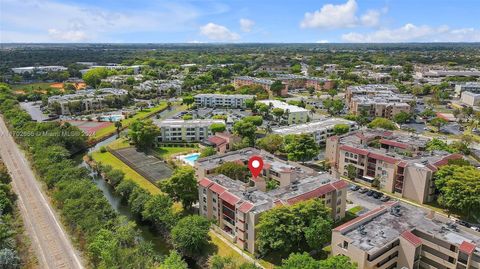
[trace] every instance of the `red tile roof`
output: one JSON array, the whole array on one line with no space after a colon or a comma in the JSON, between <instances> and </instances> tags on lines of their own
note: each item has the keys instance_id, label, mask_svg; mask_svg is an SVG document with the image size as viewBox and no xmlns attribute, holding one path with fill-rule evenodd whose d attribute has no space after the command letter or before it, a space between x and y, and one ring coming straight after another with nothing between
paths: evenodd
<instances>
[{"instance_id":1,"label":"red tile roof","mask_svg":"<svg viewBox=\"0 0 480 269\"><path fill-rule=\"evenodd\" d=\"M386 139L381 139L378 141L382 144L384 144L399 148L406 149L410 146L407 144L395 141Z\"/></svg>"},{"instance_id":2,"label":"red tile roof","mask_svg":"<svg viewBox=\"0 0 480 269\"><path fill-rule=\"evenodd\" d=\"M238 209L240 212L247 213L255 206L249 202L244 202Z\"/></svg>"},{"instance_id":3,"label":"red tile roof","mask_svg":"<svg viewBox=\"0 0 480 269\"><path fill-rule=\"evenodd\" d=\"M369 153L368 156L369 157L379 160L381 160L388 163L394 164L398 162L400 160L395 159L395 158L372 152L373 153Z\"/></svg>"},{"instance_id":4,"label":"red tile roof","mask_svg":"<svg viewBox=\"0 0 480 269\"><path fill-rule=\"evenodd\" d=\"M220 199L221 199L225 202L230 203L228 204L234 205L240 201L241 199L227 191L225 191L220 195Z\"/></svg>"},{"instance_id":5,"label":"red tile roof","mask_svg":"<svg viewBox=\"0 0 480 269\"><path fill-rule=\"evenodd\" d=\"M223 144L227 143L227 140L223 138L216 136L212 136L208 138L208 141L216 145L217 146L219 146Z\"/></svg>"},{"instance_id":6,"label":"red tile roof","mask_svg":"<svg viewBox=\"0 0 480 269\"><path fill-rule=\"evenodd\" d=\"M335 189L340 190L338 189L343 189L347 187L348 187L348 183L344 180L340 180L332 183L331 184Z\"/></svg>"},{"instance_id":7,"label":"red tile roof","mask_svg":"<svg viewBox=\"0 0 480 269\"><path fill-rule=\"evenodd\" d=\"M345 229L353 225L362 221L367 218L380 212L384 210L386 208L383 206L381 206L377 208L367 212L368 213L363 214L360 216L341 225L335 228L334 231L338 231L340 232Z\"/></svg>"},{"instance_id":8,"label":"red tile roof","mask_svg":"<svg viewBox=\"0 0 480 269\"><path fill-rule=\"evenodd\" d=\"M309 192L302 194L292 198L289 198L287 201L288 204L294 204L298 202L307 200L320 197L325 194L335 190L335 189L331 184L328 184L321 186L318 188Z\"/></svg>"},{"instance_id":9,"label":"red tile roof","mask_svg":"<svg viewBox=\"0 0 480 269\"><path fill-rule=\"evenodd\" d=\"M398 163L397 166L400 167L405 168L407 165L408 164L404 161L402 161Z\"/></svg>"},{"instance_id":10,"label":"red tile roof","mask_svg":"<svg viewBox=\"0 0 480 269\"><path fill-rule=\"evenodd\" d=\"M401 236L416 247L420 246L422 244L422 240L418 237L409 231L407 230L402 233Z\"/></svg>"},{"instance_id":11,"label":"red tile roof","mask_svg":"<svg viewBox=\"0 0 480 269\"><path fill-rule=\"evenodd\" d=\"M476 245L472 243L465 241L463 241L459 247L459 250L470 255L471 254L473 253L476 247Z\"/></svg>"},{"instance_id":12,"label":"red tile roof","mask_svg":"<svg viewBox=\"0 0 480 269\"><path fill-rule=\"evenodd\" d=\"M226 191L226 189L220 185L216 183L212 183L214 184L210 186L209 189L214 192L218 194L221 194Z\"/></svg>"},{"instance_id":13,"label":"red tile roof","mask_svg":"<svg viewBox=\"0 0 480 269\"><path fill-rule=\"evenodd\" d=\"M437 168L444 165L447 165L449 160L459 159L463 158L463 155L459 154L451 154L432 164L437 167Z\"/></svg>"},{"instance_id":14,"label":"red tile roof","mask_svg":"<svg viewBox=\"0 0 480 269\"><path fill-rule=\"evenodd\" d=\"M360 149L353 147L345 145L341 145L340 148L342 150L343 150L354 153L362 155L366 155L370 152L368 150Z\"/></svg>"},{"instance_id":15,"label":"red tile roof","mask_svg":"<svg viewBox=\"0 0 480 269\"><path fill-rule=\"evenodd\" d=\"M204 178L198 182L199 184L200 185L206 188L210 186L212 183L213 185L213 182L207 178Z\"/></svg>"}]
</instances>

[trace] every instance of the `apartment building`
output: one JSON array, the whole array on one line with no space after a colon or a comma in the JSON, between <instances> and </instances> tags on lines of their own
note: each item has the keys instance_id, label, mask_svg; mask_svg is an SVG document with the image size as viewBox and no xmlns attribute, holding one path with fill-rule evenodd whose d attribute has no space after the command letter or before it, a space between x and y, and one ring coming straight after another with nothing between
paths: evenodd
<instances>
[{"instance_id":1,"label":"apartment building","mask_svg":"<svg viewBox=\"0 0 480 269\"><path fill-rule=\"evenodd\" d=\"M256 184L252 187L247 183L232 179L224 175L218 175L199 178L198 186L200 214L216 222L216 229L240 248L254 254L257 249L255 240L256 236L256 227L262 214L277 206L294 204L303 201L316 198L322 199L327 207L331 208L332 218L338 220L345 216L346 196L348 183L342 180L336 180L327 174L318 174L293 181L288 185L267 192L259 189Z\"/></svg>"},{"instance_id":2,"label":"apartment building","mask_svg":"<svg viewBox=\"0 0 480 269\"><path fill-rule=\"evenodd\" d=\"M277 77L281 82L289 88L297 89L298 88L306 88L313 87L316 91L327 90L332 89L335 85L333 80L325 79L327 78L313 77L305 76L301 75L289 74L278 74Z\"/></svg>"},{"instance_id":3,"label":"apartment building","mask_svg":"<svg viewBox=\"0 0 480 269\"><path fill-rule=\"evenodd\" d=\"M447 77L457 76L462 77L480 77L480 70L474 69L465 70L429 70L425 72L417 73L417 76L428 78Z\"/></svg>"},{"instance_id":4,"label":"apartment building","mask_svg":"<svg viewBox=\"0 0 480 269\"><path fill-rule=\"evenodd\" d=\"M272 107L273 108L279 108L284 110L284 115L282 116L283 118L289 125L294 124L305 123L310 120L308 116L309 112L307 109L293 105L277 100L261 100L257 102L259 102L267 105Z\"/></svg>"},{"instance_id":5,"label":"apartment building","mask_svg":"<svg viewBox=\"0 0 480 269\"><path fill-rule=\"evenodd\" d=\"M357 130L357 126L356 122L346 120L342 118L327 118L311 122L283 127L275 128L272 129L272 133L277 134L283 135L296 134L311 134L316 142L320 145L326 144L326 139L334 135L334 127L339 124L344 124L350 127L349 131Z\"/></svg>"},{"instance_id":6,"label":"apartment building","mask_svg":"<svg viewBox=\"0 0 480 269\"><path fill-rule=\"evenodd\" d=\"M246 106L245 101L254 99L255 97L254 95L250 95L234 94L230 95L226 94L196 94L195 97L195 103L197 107L216 107L239 108L245 108Z\"/></svg>"},{"instance_id":7,"label":"apartment building","mask_svg":"<svg viewBox=\"0 0 480 269\"><path fill-rule=\"evenodd\" d=\"M210 126L213 124L224 124L224 120L202 119L189 120L175 119L167 119L159 121L155 120L154 119L154 123L159 127L161 132L157 139L158 142L199 142L204 140L208 138L212 133L210 130Z\"/></svg>"},{"instance_id":8,"label":"apartment building","mask_svg":"<svg viewBox=\"0 0 480 269\"><path fill-rule=\"evenodd\" d=\"M456 84L455 87L455 94L458 96L460 96L462 92L466 91L474 93L480 93L480 82L465 82L467 83Z\"/></svg>"},{"instance_id":9,"label":"apartment building","mask_svg":"<svg viewBox=\"0 0 480 269\"><path fill-rule=\"evenodd\" d=\"M234 87L237 88L244 86L260 86L267 91L270 92L270 88L274 81L269 79L252 77L248 76L240 76L234 78ZM288 88L285 84L285 86L280 92L280 96L284 96L288 95Z\"/></svg>"},{"instance_id":10,"label":"apartment building","mask_svg":"<svg viewBox=\"0 0 480 269\"><path fill-rule=\"evenodd\" d=\"M73 114L86 113L99 110L110 107L120 107L127 102L129 98L127 90L112 88L104 88L97 90L82 90L72 94L52 96L48 98L48 108L60 115L69 115Z\"/></svg>"},{"instance_id":11,"label":"apartment building","mask_svg":"<svg viewBox=\"0 0 480 269\"><path fill-rule=\"evenodd\" d=\"M429 153L424 151L429 140L425 138L386 131L378 129L372 130L359 131L342 136L333 136L327 139L326 150L326 159L331 164L333 173L337 176L347 176L349 167L354 166L356 179L368 184L374 183L375 179L379 180L381 189L395 195L422 203L432 202L435 198L435 186L433 180L434 173L442 166L448 164L448 160L462 158L461 154L452 154L445 152L437 152Z\"/></svg>"},{"instance_id":12,"label":"apartment building","mask_svg":"<svg viewBox=\"0 0 480 269\"><path fill-rule=\"evenodd\" d=\"M397 201L387 203L348 222L333 229L332 234L332 255L344 255L350 257L352 261L357 263L359 269L382 269L405 268L415 269L419 268L438 269L480 269L480 233L465 227L455 225L452 220L421 208Z\"/></svg>"},{"instance_id":13,"label":"apartment building","mask_svg":"<svg viewBox=\"0 0 480 269\"><path fill-rule=\"evenodd\" d=\"M366 113L370 117L382 117L391 119L396 115L402 112L408 113L412 113L412 107L409 105L413 102L417 102L413 95L405 94L400 94L396 93L396 87L392 85L384 85L372 84L374 85L354 86L347 87L346 96L347 102L350 112L355 115L362 113Z\"/></svg>"},{"instance_id":14,"label":"apartment building","mask_svg":"<svg viewBox=\"0 0 480 269\"><path fill-rule=\"evenodd\" d=\"M154 94L158 96L167 96L172 93L177 96L181 95L182 91L182 86L183 80L148 80L141 83L133 88L135 92L142 94L143 93L149 93Z\"/></svg>"},{"instance_id":15,"label":"apartment building","mask_svg":"<svg viewBox=\"0 0 480 269\"><path fill-rule=\"evenodd\" d=\"M462 103L466 104L470 106L476 106L480 105L480 93L474 93L466 91L463 91L461 95L461 99Z\"/></svg>"},{"instance_id":16,"label":"apartment building","mask_svg":"<svg viewBox=\"0 0 480 269\"><path fill-rule=\"evenodd\" d=\"M61 66L33 66L29 67L23 67L11 68L11 69L15 74L34 73L41 73L56 72L67 71L68 69L67 67Z\"/></svg>"}]
</instances>

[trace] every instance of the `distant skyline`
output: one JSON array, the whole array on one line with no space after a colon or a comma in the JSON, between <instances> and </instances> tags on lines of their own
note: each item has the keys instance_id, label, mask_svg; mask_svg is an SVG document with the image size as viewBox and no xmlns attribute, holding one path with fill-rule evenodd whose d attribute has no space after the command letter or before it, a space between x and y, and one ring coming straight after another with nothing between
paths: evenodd
<instances>
[{"instance_id":1,"label":"distant skyline","mask_svg":"<svg viewBox=\"0 0 480 269\"><path fill-rule=\"evenodd\" d=\"M183 0L174 1L154 0L86 0L82 1L62 0L0 0L0 42L79 43L203 43L215 42L250 43L334 43L425 42L480 42L480 25L479 20L480 1L474 0L329 0L324 1L302 0Z\"/></svg>"}]
</instances>

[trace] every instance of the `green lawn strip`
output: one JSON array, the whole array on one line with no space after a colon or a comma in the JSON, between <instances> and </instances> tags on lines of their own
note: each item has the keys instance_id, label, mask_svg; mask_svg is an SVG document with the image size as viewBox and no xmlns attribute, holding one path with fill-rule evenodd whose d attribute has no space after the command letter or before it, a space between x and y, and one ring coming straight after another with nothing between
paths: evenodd
<instances>
[{"instance_id":1,"label":"green lawn strip","mask_svg":"<svg viewBox=\"0 0 480 269\"><path fill-rule=\"evenodd\" d=\"M167 106L166 102L162 102L162 103L155 107L138 111L133 117L125 119L121 121L122 125L123 128L127 128L130 125L135 121L140 119L144 119L152 115L161 111L167 107ZM91 137L92 140L99 140L112 134L116 132L116 127L112 124L95 132L95 133L96 134Z\"/></svg>"},{"instance_id":2,"label":"green lawn strip","mask_svg":"<svg viewBox=\"0 0 480 269\"><path fill-rule=\"evenodd\" d=\"M359 205L356 206L348 210L348 212L349 212L356 215L358 213L363 210L363 207Z\"/></svg>"},{"instance_id":3,"label":"green lawn strip","mask_svg":"<svg viewBox=\"0 0 480 269\"><path fill-rule=\"evenodd\" d=\"M217 234L211 231L210 230L209 234L211 238L211 242L212 244L208 247L207 252L210 255L218 255L224 257L229 257L231 258L238 264L249 262L236 251L229 245L222 241Z\"/></svg>"},{"instance_id":4,"label":"green lawn strip","mask_svg":"<svg viewBox=\"0 0 480 269\"><path fill-rule=\"evenodd\" d=\"M153 194L157 194L161 193L160 189L153 184L135 171L130 167L117 158L112 154L108 152L103 153L99 152L93 152L92 156L95 162L99 162L105 165L110 165L116 169L118 169L124 172L126 178L131 180L137 183L141 187L147 190Z\"/></svg>"},{"instance_id":5,"label":"green lawn strip","mask_svg":"<svg viewBox=\"0 0 480 269\"><path fill-rule=\"evenodd\" d=\"M41 82L39 83L23 84L11 85L11 88L14 90L23 90L26 92L39 89L44 90L45 90L52 87L50 85L54 83L46 82Z\"/></svg>"},{"instance_id":6,"label":"green lawn strip","mask_svg":"<svg viewBox=\"0 0 480 269\"><path fill-rule=\"evenodd\" d=\"M115 140L107 145L111 149L116 150L125 148L130 147L129 141L125 138L120 138L116 140Z\"/></svg>"},{"instance_id":7,"label":"green lawn strip","mask_svg":"<svg viewBox=\"0 0 480 269\"><path fill-rule=\"evenodd\" d=\"M184 154L191 153L195 151L198 151L198 148L188 147L159 147L155 149L155 153L156 157L163 159L168 159L172 157L172 155L180 154Z\"/></svg>"}]
</instances>

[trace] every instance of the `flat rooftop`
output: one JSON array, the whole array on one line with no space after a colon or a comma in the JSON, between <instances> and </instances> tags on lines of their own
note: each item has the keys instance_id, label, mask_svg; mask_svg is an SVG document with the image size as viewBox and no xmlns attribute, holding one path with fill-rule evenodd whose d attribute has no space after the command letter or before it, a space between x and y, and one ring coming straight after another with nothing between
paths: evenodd
<instances>
[{"instance_id":1,"label":"flat rooftop","mask_svg":"<svg viewBox=\"0 0 480 269\"><path fill-rule=\"evenodd\" d=\"M351 244L369 253L374 253L386 245L400 237L403 232L418 230L454 244L459 245L464 241L470 242L480 246L480 237L468 228L456 226L453 221L447 218L415 206L400 202L388 203L334 229L335 231L339 231L345 236L352 240ZM480 250L478 246L476 251Z\"/></svg>"},{"instance_id":2,"label":"flat rooftop","mask_svg":"<svg viewBox=\"0 0 480 269\"><path fill-rule=\"evenodd\" d=\"M215 123L225 124L223 120L207 119L184 120L181 119L168 119L164 120L154 120L154 123L159 127L172 127L176 128L187 127L207 127Z\"/></svg>"},{"instance_id":3,"label":"flat rooftop","mask_svg":"<svg viewBox=\"0 0 480 269\"><path fill-rule=\"evenodd\" d=\"M286 110L288 109L290 113L297 112L310 112L306 109L298 106L293 105L277 100L261 100L257 102L263 103L267 105L272 104L274 108L282 108L280 109Z\"/></svg>"},{"instance_id":4,"label":"flat rooftop","mask_svg":"<svg viewBox=\"0 0 480 269\"><path fill-rule=\"evenodd\" d=\"M210 94L206 93L208 94L199 94L195 95L195 98L242 98L246 99L250 98L251 99L255 97L254 95L235 94Z\"/></svg>"},{"instance_id":5,"label":"flat rooftop","mask_svg":"<svg viewBox=\"0 0 480 269\"><path fill-rule=\"evenodd\" d=\"M242 80L246 80L258 83L270 85L274 83L274 81L269 79L261 78L246 76L238 76L240 77L235 77L235 79Z\"/></svg>"},{"instance_id":6,"label":"flat rooftop","mask_svg":"<svg viewBox=\"0 0 480 269\"><path fill-rule=\"evenodd\" d=\"M355 125L355 122L340 118L327 118L322 120L310 122L303 124L294 125L283 127L278 128L274 128L271 132L284 135L291 134L295 134L310 133L321 130L329 129L333 127L338 124L346 124L350 126Z\"/></svg>"}]
</instances>

